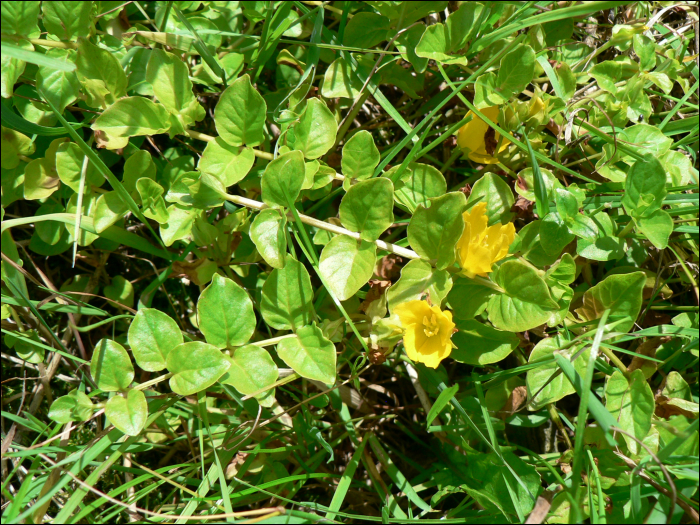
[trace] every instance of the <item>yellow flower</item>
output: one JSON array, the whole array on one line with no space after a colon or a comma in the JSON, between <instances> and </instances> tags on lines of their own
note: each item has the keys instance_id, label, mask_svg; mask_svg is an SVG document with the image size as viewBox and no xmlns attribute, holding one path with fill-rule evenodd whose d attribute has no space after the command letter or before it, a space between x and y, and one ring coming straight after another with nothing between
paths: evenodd
<instances>
[{"instance_id":1,"label":"yellow flower","mask_svg":"<svg viewBox=\"0 0 700 525\"><path fill-rule=\"evenodd\" d=\"M458 257L462 271L467 277L472 278L476 275L484 277L491 272L493 263L502 259L508 254L509 247L515 236L515 229L512 222L505 225L497 224L487 227L488 219L485 213L486 203L481 201L469 211L464 211L463 216L465 227L463 233L457 244Z\"/></svg>"},{"instance_id":2,"label":"yellow flower","mask_svg":"<svg viewBox=\"0 0 700 525\"><path fill-rule=\"evenodd\" d=\"M497 145L500 138L500 134L494 130L474 113L470 111L466 114L473 117L471 121L466 124L459 130L457 138L457 144L472 161L484 164L491 164L499 161L494 156ZM497 123L499 112L499 108L495 106L486 108L479 110L492 122ZM510 142L507 138L503 138L498 154L506 149Z\"/></svg>"},{"instance_id":3,"label":"yellow flower","mask_svg":"<svg viewBox=\"0 0 700 525\"><path fill-rule=\"evenodd\" d=\"M414 300L397 305L393 311L399 318L404 331L404 347L409 358L416 362L420 362L431 368L437 368L441 361L451 353L452 345L451 338L455 325L452 321L452 313L448 311L443 311L437 306L430 306L426 301Z\"/></svg>"}]
</instances>

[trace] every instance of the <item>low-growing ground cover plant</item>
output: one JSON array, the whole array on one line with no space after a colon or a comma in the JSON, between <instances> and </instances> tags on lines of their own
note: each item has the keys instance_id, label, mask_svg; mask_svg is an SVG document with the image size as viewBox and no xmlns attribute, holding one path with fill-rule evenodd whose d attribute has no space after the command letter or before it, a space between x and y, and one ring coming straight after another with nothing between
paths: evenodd
<instances>
[{"instance_id":1,"label":"low-growing ground cover plant","mask_svg":"<svg viewBox=\"0 0 700 525\"><path fill-rule=\"evenodd\" d=\"M2 522L251 521L258 523L379 522L677 523L698 521L698 18L697 5L668 2L335 2L7 1L2 3Z\"/></svg>"}]
</instances>

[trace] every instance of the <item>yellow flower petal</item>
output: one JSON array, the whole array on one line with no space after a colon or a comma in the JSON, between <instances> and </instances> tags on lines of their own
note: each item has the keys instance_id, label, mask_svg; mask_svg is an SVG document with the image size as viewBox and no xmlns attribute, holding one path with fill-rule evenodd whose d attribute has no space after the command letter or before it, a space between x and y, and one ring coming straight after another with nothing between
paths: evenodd
<instances>
[{"instance_id":1,"label":"yellow flower petal","mask_svg":"<svg viewBox=\"0 0 700 525\"><path fill-rule=\"evenodd\" d=\"M409 358L414 361L423 363L432 368L436 368L442 360L450 355L452 349L451 338L455 325L452 321L452 314L448 311L443 311L437 306L430 306L426 301L410 301L396 306L393 311L398 316L404 331L404 347Z\"/></svg>"},{"instance_id":2,"label":"yellow flower petal","mask_svg":"<svg viewBox=\"0 0 700 525\"><path fill-rule=\"evenodd\" d=\"M498 162L498 159L488 153L486 149L486 135L490 128L484 121L471 111L469 111L466 116L473 116L472 120L463 126L459 131L457 137L457 144L472 161L483 164L489 164ZM499 107L493 106L479 110L483 115L493 122L498 122ZM506 149L510 142L508 139L504 138L501 143L498 153ZM497 143L501 136L496 131L492 139Z\"/></svg>"},{"instance_id":3,"label":"yellow flower petal","mask_svg":"<svg viewBox=\"0 0 700 525\"><path fill-rule=\"evenodd\" d=\"M457 254L463 274L470 278L477 275L485 277L490 272L493 264L507 256L509 248L515 237L515 229L512 223L506 225L496 224L487 228L488 220L486 213L486 203L480 202L470 210L463 213L465 228L461 237L457 244Z\"/></svg>"}]
</instances>

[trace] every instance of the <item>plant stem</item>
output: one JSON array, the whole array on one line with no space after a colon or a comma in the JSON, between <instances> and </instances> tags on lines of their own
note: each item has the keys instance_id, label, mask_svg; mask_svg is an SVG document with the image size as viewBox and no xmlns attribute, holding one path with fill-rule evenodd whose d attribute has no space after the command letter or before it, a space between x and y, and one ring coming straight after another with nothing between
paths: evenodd
<instances>
[{"instance_id":1,"label":"plant stem","mask_svg":"<svg viewBox=\"0 0 700 525\"><path fill-rule=\"evenodd\" d=\"M344 235L360 240L361 238L359 233L353 232L341 227L299 213L300 220L305 224L328 231L335 234ZM402 247L379 240L375 240L375 244L382 250L388 251L409 259L419 259L420 257L416 252ZM264 203L240 196L232 195L225 195L224 198L230 202L253 209L261 210L269 207ZM291 211L288 215L292 219Z\"/></svg>"},{"instance_id":2,"label":"plant stem","mask_svg":"<svg viewBox=\"0 0 700 525\"><path fill-rule=\"evenodd\" d=\"M155 378L146 382L140 384L135 387L134 386L134 390L144 390L152 386L168 379L174 375L173 373L168 373L161 376Z\"/></svg>"}]
</instances>

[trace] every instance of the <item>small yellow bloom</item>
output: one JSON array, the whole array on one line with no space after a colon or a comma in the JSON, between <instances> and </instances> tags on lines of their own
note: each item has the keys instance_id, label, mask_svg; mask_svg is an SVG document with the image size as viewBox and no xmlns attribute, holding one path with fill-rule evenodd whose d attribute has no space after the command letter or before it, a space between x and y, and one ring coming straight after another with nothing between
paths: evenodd
<instances>
[{"instance_id":1,"label":"small yellow bloom","mask_svg":"<svg viewBox=\"0 0 700 525\"><path fill-rule=\"evenodd\" d=\"M431 306L425 301L415 300L397 305L393 311L399 317L404 333L404 347L409 358L414 361L423 363L427 366L435 369L444 358L448 357L452 349L451 338L455 325L452 321L452 313L448 311L443 311L437 306Z\"/></svg>"},{"instance_id":2,"label":"small yellow bloom","mask_svg":"<svg viewBox=\"0 0 700 525\"><path fill-rule=\"evenodd\" d=\"M472 161L483 164L490 164L498 162L498 159L494 157L497 145L500 138L500 133L496 132L487 124L471 111L469 111L466 116L473 116L472 120L466 124L459 130L457 138L457 144ZM499 108L495 106L486 108L480 110L487 118L493 122L498 123ZM501 142L499 153L506 149L510 142L508 139L504 138Z\"/></svg>"},{"instance_id":3,"label":"small yellow bloom","mask_svg":"<svg viewBox=\"0 0 700 525\"><path fill-rule=\"evenodd\" d=\"M508 254L509 247L515 236L515 229L512 222L506 225L496 224L488 227L488 219L486 215L486 202L479 202L469 211L464 211L463 216L465 227L463 233L457 244L458 257L462 271L467 277L472 278L476 275L484 277L491 272L493 263L502 259Z\"/></svg>"}]
</instances>

